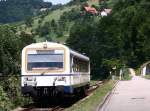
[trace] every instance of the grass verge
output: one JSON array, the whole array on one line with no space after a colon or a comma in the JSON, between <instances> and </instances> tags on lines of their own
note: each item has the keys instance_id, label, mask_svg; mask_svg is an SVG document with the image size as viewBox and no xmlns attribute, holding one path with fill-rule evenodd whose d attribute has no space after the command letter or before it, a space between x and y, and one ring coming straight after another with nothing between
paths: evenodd
<instances>
[{"instance_id":1,"label":"grass verge","mask_svg":"<svg viewBox=\"0 0 150 111\"><path fill-rule=\"evenodd\" d=\"M113 87L116 82L117 81L110 81L112 80L109 81L105 83L96 90L94 91L93 95L92 95L88 98L83 101L80 101L71 107L65 110L68 111L95 111L98 106L103 100L106 94L113 89Z\"/></svg>"},{"instance_id":2,"label":"grass verge","mask_svg":"<svg viewBox=\"0 0 150 111\"><path fill-rule=\"evenodd\" d=\"M145 75L144 78L149 79L150 79L150 75Z\"/></svg>"}]
</instances>

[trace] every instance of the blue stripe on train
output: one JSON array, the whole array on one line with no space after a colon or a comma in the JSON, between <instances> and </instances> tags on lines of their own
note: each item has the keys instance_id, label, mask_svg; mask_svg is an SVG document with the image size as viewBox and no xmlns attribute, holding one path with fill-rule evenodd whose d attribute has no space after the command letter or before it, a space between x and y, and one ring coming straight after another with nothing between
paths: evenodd
<instances>
[{"instance_id":1,"label":"blue stripe on train","mask_svg":"<svg viewBox=\"0 0 150 111\"><path fill-rule=\"evenodd\" d=\"M34 75L20 75L23 76L72 76L74 74L48 74L40 75L36 75L32 74Z\"/></svg>"},{"instance_id":2,"label":"blue stripe on train","mask_svg":"<svg viewBox=\"0 0 150 111\"><path fill-rule=\"evenodd\" d=\"M36 75L32 74L34 75L20 75L23 76L67 76L80 75L80 74L48 74L40 75ZM81 74L83 75L91 75L89 74Z\"/></svg>"},{"instance_id":3,"label":"blue stripe on train","mask_svg":"<svg viewBox=\"0 0 150 111\"><path fill-rule=\"evenodd\" d=\"M72 86L64 86L64 92L67 93L73 93L73 89L74 90Z\"/></svg>"}]
</instances>

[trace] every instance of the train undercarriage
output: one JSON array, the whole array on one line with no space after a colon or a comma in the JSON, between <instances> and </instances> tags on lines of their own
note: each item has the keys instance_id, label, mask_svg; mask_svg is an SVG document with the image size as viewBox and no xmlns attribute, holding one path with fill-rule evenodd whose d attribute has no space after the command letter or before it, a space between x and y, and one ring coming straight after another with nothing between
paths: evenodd
<instances>
[{"instance_id":1,"label":"train undercarriage","mask_svg":"<svg viewBox=\"0 0 150 111\"><path fill-rule=\"evenodd\" d=\"M55 97L59 98L63 98L62 97L67 95L68 96L75 95L81 97L85 96L87 95L87 91L89 87L89 85L86 85L81 87L75 88L68 86L59 86L43 87L38 87L26 86L22 87L22 93L24 96L28 96L32 97L32 98L34 102L41 101L42 98L55 98L53 97L57 98Z\"/></svg>"}]
</instances>

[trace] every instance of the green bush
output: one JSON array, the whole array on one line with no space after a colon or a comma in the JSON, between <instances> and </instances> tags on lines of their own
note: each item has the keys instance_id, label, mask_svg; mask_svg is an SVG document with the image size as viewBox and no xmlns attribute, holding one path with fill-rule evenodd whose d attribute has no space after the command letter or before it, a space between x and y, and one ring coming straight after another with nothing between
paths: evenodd
<instances>
[{"instance_id":1,"label":"green bush","mask_svg":"<svg viewBox=\"0 0 150 111\"><path fill-rule=\"evenodd\" d=\"M150 79L150 75L148 74L149 75L145 75L144 78L149 79Z\"/></svg>"},{"instance_id":2,"label":"green bush","mask_svg":"<svg viewBox=\"0 0 150 111\"><path fill-rule=\"evenodd\" d=\"M137 69L136 70L136 75L140 76L141 74L141 69L139 68Z\"/></svg>"},{"instance_id":3,"label":"green bush","mask_svg":"<svg viewBox=\"0 0 150 111\"><path fill-rule=\"evenodd\" d=\"M123 80L131 80L132 77L131 76L128 68L126 68L123 75Z\"/></svg>"},{"instance_id":4,"label":"green bush","mask_svg":"<svg viewBox=\"0 0 150 111\"><path fill-rule=\"evenodd\" d=\"M3 89L1 85L0 87L0 111L9 111L11 109L12 105L9 98L8 98L7 94Z\"/></svg>"},{"instance_id":5,"label":"green bush","mask_svg":"<svg viewBox=\"0 0 150 111\"><path fill-rule=\"evenodd\" d=\"M9 104L10 104L11 108L12 109L18 106L24 105L29 103L31 99L26 97L26 98L21 95L20 78L17 76L13 76L5 78L3 81L0 81L1 85L2 88L3 86L3 91L4 95L1 97L7 97L4 101L4 103ZM10 103L7 103L7 99L9 102ZM0 102L2 101L0 97ZM8 108L10 108L9 106Z\"/></svg>"},{"instance_id":6,"label":"green bush","mask_svg":"<svg viewBox=\"0 0 150 111\"><path fill-rule=\"evenodd\" d=\"M8 87L9 89L7 93L8 93L11 100L14 105L15 106L27 104L27 103L29 99L30 98L24 98L21 94L21 88L20 83L21 85L20 81L21 81L19 77L15 76L13 76L9 78L7 82L8 82Z\"/></svg>"}]
</instances>

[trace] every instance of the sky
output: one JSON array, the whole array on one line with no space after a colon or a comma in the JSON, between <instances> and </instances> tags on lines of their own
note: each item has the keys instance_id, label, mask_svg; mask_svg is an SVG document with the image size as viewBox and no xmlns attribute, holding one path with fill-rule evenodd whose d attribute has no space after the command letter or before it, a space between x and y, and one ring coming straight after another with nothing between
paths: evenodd
<instances>
[{"instance_id":1,"label":"sky","mask_svg":"<svg viewBox=\"0 0 150 111\"><path fill-rule=\"evenodd\" d=\"M55 4L53 5L57 4L62 3L60 4L65 4L69 2L71 0L43 0L46 1L52 2L52 4Z\"/></svg>"}]
</instances>

